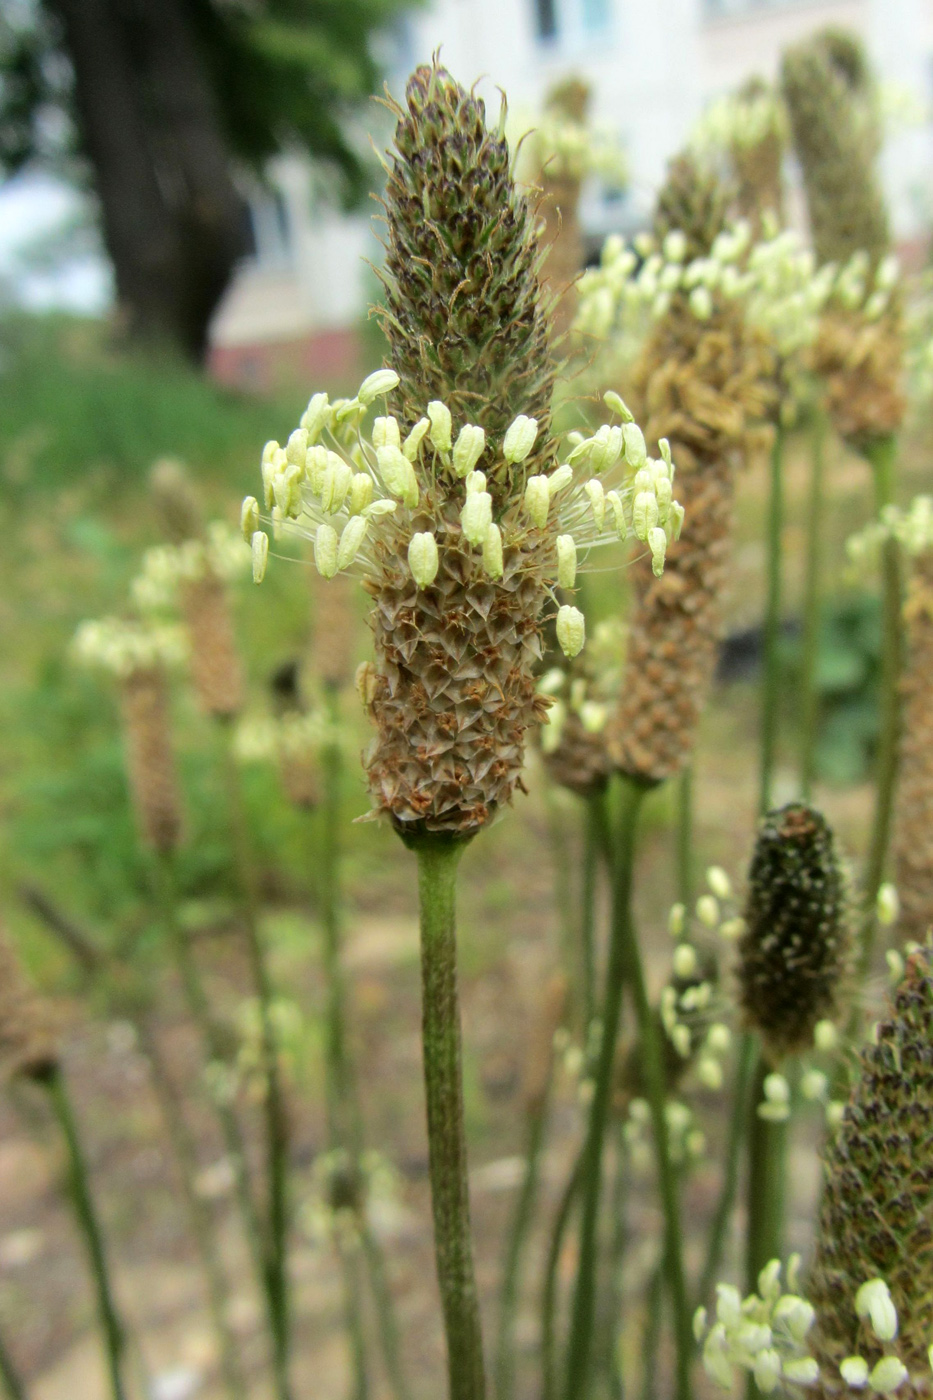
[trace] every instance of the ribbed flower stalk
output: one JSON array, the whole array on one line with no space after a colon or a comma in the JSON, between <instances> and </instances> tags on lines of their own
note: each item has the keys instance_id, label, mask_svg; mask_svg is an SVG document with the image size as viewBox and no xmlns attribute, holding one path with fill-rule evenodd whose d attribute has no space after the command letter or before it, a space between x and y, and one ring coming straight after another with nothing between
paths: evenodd
<instances>
[{"instance_id":1,"label":"ribbed flower stalk","mask_svg":"<svg viewBox=\"0 0 933 1400\"><path fill-rule=\"evenodd\" d=\"M929 1344L933 1329L933 1167L929 1153L933 1115L933 977L929 949L917 950L908 958L906 974L894 993L893 1004L861 1053L859 1073L840 1126L824 1151L824 1184L807 1292L818 1318L807 1343L820 1364L822 1385L817 1394L827 1397L845 1389L839 1382L839 1366L847 1357L861 1356L872 1369L885 1354L894 1352L909 1374L896 1393L905 1400L930 1394ZM874 1279L882 1281L896 1312L892 1336L891 1318L855 1305L859 1290Z\"/></svg>"},{"instance_id":2,"label":"ribbed flower stalk","mask_svg":"<svg viewBox=\"0 0 933 1400\"><path fill-rule=\"evenodd\" d=\"M914 560L906 606L906 657L902 687L903 720L901 733L900 770L895 810L894 849L895 879L900 905L900 925L908 937L922 941L933 926L933 549L928 548Z\"/></svg>"},{"instance_id":3,"label":"ribbed flower stalk","mask_svg":"<svg viewBox=\"0 0 933 1400\"><path fill-rule=\"evenodd\" d=\"M316 568L327 579L352 568L371 597L375 662L358 672L358 686L377 733L365 760L374 809L387 817L418 858L422 929L424 1059L438 1273L447 1331L450 1393L460 1400L479 1400L485 1388L469 1225L455 938L455 871L464 846L507 803L520 782L527 730L540 724L549 704L535 688L542 624L551 606L564 653L577 655L584 644L584 616L568 602L557 606L552 585L572 590L582 550L633 533L648 545L657 571L680 525L681 509L671 496L671 464L648 461L643 439L617 395L613 408L622 421L574 444L563 463L548 420L554 377L533 214L514 184L503 128L487 129L483 104L437 66L418 68L409 83L388 165L385 329L394 366L367 377L355 398L333 404L317 393L284 448L269 442L263 453L264 500L275 530L294 528L313 538ZM263 578L269 546L256 499L246 498L242 526L253 547L255 578ZM362 420L380 399L384 408L365 435Z\"/></svg>"}]
</instances>

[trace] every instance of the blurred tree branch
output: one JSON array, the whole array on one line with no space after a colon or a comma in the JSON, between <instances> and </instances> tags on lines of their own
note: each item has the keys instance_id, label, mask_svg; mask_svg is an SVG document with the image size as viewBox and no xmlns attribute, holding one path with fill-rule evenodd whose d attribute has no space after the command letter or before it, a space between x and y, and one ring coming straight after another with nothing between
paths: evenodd
<instances>
[{"instance_id":1,"label":"blurred tree branch","mask_svg":"<svg viewBox=\"0 0 933 1400\"><path fill-rule=\"evenodd\" d=\"M342 197L350 204L366 192L370 172L353 139L354 116L378 84L378 69L370 41L414 0L10 0L0 20L0 172L10 175L30 165L57 169L96 188L106 248L114 265L121 324L131 339L167 344L197 362L204 357L209 320L250 242L246 208L232 175L238 164L259 172L276 152L299 148L338 172Z\"/></svg>"}]
</instances>

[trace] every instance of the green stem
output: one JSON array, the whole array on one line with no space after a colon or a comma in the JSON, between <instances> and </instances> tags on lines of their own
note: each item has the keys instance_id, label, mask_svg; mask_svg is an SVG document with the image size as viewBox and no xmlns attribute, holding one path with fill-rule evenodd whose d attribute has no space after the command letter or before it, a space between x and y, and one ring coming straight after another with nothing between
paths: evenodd
<instances>
[{"instance_id":1,"label":"green stem","mask_svg":"<svg viewBox=\"0 0 933 1400\"><path fill-rule=\"evenodd\" d=\"M498 1400L512 1400L515 1380L515 1324L523 1255L534 1213L540 1174L540 1157L546 1131L552 1084L553 1059L549 1065L544 1091L529 1104L527 1115L527 1142L525 1156L525 1173L508 1239L501 1288L495 1378L495 1393Z\"/></svg>"},{"instance_id":2,"label":"green stem","mask_svg":"<svg viewBox=\"0 0 933 1400\"><path fill-rule=\"evenodd\" d=\"M189 938L179 919L174 868L171 856L162 856L153 865L154 882L161 918L170 942L189 1012L202 1038L212 1064L225 1065L227 1058L227 1049L222 1032L213 1015L191 948ZM227 1157L232 1167L235 1192L261 1292L265 1300L271 1339L275 1337L274 1299L269 1287L269 1273L265 1232L256 1207L249 1175L245 1145L235 1111L224 1095L211 1093L210 1098L223 1139Z\"/></svg>"},{"instance_id":3,"label":"green stem","mask_svg":"<svg viewBox=\"0 0 933 1400\"><path fill-rule=\"evenodd\" d=\"M361 1300L362 1284L354 1244L350 1242L337 1242L344 1290L344 1310L347 1332L350 1343L352 1382L351 1392L352 1400L367 1400L370 1393L367 1358L367 1348Z\"/></svg>"},{"instance_id":4,"label":"green stem","mask_svg":"<svg viewBox=\"0 0 933 1400\"><path fill-rule=\"evenodd\" d=\"M803 800L810 801L815 773L816 745L819 716L818 693L816 679L819 651L821 611L821 574L822 570L825 458L827 420L824 412L817 408L811 439L811 467L807 522L805 579L803 605L803 628L801 650L800 782Z\"/></svg>"},{"instance_id":5,"label":"green stem","mask_svg":"<svg viewBox=\"0 0 933 1400\"><path fill-rule=\"evenodd\" d=\"M547 1255L542 1293L541 1351L542 1361L542 1400L553 1400L557 1393L556 1354L556 1316L558 1268L571 1213L582 1183L584 1154L580 1153L576 1158L560 1199L554 1221Z\"/></svg>"},{"instance_id":6,"label":"green stem","mask_svg":"<svg viewBox=\"0 0 933 1400\"><path fill-rule=\"evenodd\" d=\"M619 1120L614 1123L615 1133L615 1167L612 1190L606 1268L599 1351L599 1369L603 1377L607 1400L622 1400L624 1389L618 1344L620 1323L623 1307L623 1264L627 1239L625 1202L628 1185L628 1161Z\"/></svg>"},{"instance_id":7,"label":"green stem","mask_svg":"<svg viewBox=\"0 0 933 1400\"><path fill-rule=\"evenodd\" d=\"M586 1400L590 1390L598 1249L597 1228L602 1182L603 1147L608 1119L626 966L630 963L630 903L638 812L646 788L633 781L625 780L622 790L622 805L613 865L613 913L606 973L601 1036L582 1167L582 1213L577 1276L566 1362L564 1395L567 1400Z\"/></svg>"},{"instance_id":8,"label":"green stem","mask_svg":"<svg viewBox=\"0 0 933 1400\"><path fill-rule=\"evenodd\" d=\"M341 896L342 761L338 739L327 744L322 754L323 795L318 866L318 899L324 938L324 973L327 991L325 1063L329 1127L332 1148L342 1148L350 1154L354 1171L359 1172L364 1142L362 1109L346 1031L346 989L341 956L342 935ZM382 1250L367 1221L364 1202L357 1224L376 1311L379 1339L394 1400L407 1400L408 1389L402 1368L398 1328ZM348 1291L346 1307L357 1376L366 1363L361 1291L357 1287ZM331 690L327 695L331 725L339 724L338 694Z\"/></svg>"},{"instance_id":9,"label":"green stem","mask_svg":"<svg viewBox=\"0 0 933 1400\"><path fill-rule=\"evenodd\" d=\"M485 1386L481 1325L472 1251L466 1142L464 1118L456 944L456 876L464 842L425 835L412 841L418 859L422 979L422 1025L430 1173L437 1271L447 1340L449 1400L484 1400Z\"/></svg>"},{"instance_id":10,"label":"green stem","mask_svg":"<svg viewBox=\"0 0 933 1400\"><path fill-rule=\"evenodd\" d=\"M647 1296L647 1312L642 1347L643 1370L642 1379L642 1400L654 1400L657 1376L657 1366L661 1327L665 1273L663 1261L659 1261L651 1276Z\"/></svg>"},{"instance_id":11,"label":"green stem","mask_svg":"<svg viewBox=\"0 0 933 1400\"><path fill-rule=\"evenodd\" d=\"M557 911L561 962L571 979L575 1015L586 1018L588 972L586 965L587 949L580 943L580 932L575 915L569 839L559 802L559 789L549 783L546 792L546 802L555 906ZM588 1022L583 1018L584 1027Z\"/></svg>"},{"instance_id":12,"label":"green stem","mask_svg":"<svg viewBox=\"0 0 933 1400\"><path fill-rule=\"evenodd\" d=\"M586 798L580 932L580 938L584 1031L588 1029L595 1014L596 961L596 902L602 831L605 825L604 797L601 792Z\"/></svg>"},{"instance_id":13,"label":"green stem","mask_svg":"<svg viewBox=\"0 0 933 1400\"><path fill-rule=\"evenodd\" d=\"M721 1268L728 1231L737 1195L742 1145L748 1120L748 1107L751 1077L757 1056L756 1041L750 1033L744 1033L740 1042L734 1089L732 1095L722 1189L711 1226L706 1258L702 1272L698 1290L698 1305L707 1305Z\"/></svg>"},{"instance_id":14,"label":"green stem","mask_svg":"<svg viewBox=\"0 0 933 1400\"><path fill-rule=\"evenodd\" d=\"M780 677L779 658L781 614L781 541L783 521L783 460L784 438L782 429L778 427L775 432L770 458L770 485L766 548L767 552L767 587L763 639L763 654L759 809L763 815L773 804L773 783L778 734Z\"/></svg>"},{"instance_id":15,"label":"green stem","mask_svg":"<svg viewBox=\"0 0 933 1400\"><path fill-rule=\"evenodd\" d=\"M677 786L677 831L676 835L677 899L689 913L692 906L694 882L693 872L694 852L693 814L694 810L694 774L692 765L687 765L680 775Z\"/></svg>"},{"instance_id":16,"label":"green stem","mask_svg":"<svg viewBox=\"0 0 933 1400\"><path fill-rule=\"evenodd\" d=\"M758 1107L765 1100L764 1082L771 1069L760 1050L752 1079L752 1089L747 1105L749 1163L748 1180L748 1217L746 1267L747 1287L749 1292L756 1291L759 1272L773 1259L782 1257L787 1133L786 1123L770 1121L759 1116Z\"/></svg>"},{"instance_id":17,"label":"green stem","mask_svg":"<svg viewBox=\"0 0 933 1400\"><path fill-rule=\"evenodd\" d=\"M149 1066L152 1081L175 1157L190 1224L206 1282L209 1309L216 1338L221 1368L228 1394L236 1400L245 1400L246 1389L238 1358L236 1341L228 1320L229 1294L223 1269L216 1247L210 1213L195 1185L198 1168L197 1148L185 1120L183 1105L163 1056L156 1033L146 1017L142 1015L135 1018L141 1045Z\"/></svg>"},{"instance_id":18,"label":"green stem","mask_svg":"<svg viewBox=\"0 0 933 1400\"><path fill-rule=\"evenodd\" d=\"M266 1132L268 1208L267 1284L273 1330L274 1361L277 1389L283 1399L291 1393L288 1378L290 1341L287 1245L288 1227L288 1127L285 1101L280 1075L272 1009L273 993L259 926L257 880L237 760L234 752L232 726L226 719L218 721L222 732L223 765L234 858L239 882L247 951L260 1019L260 1049L265 1091L263 1100Z\"/></svg>"},{"instance_id":19,"label":"green stem","mask_svg":"<svg viewBox=\"0 0 933 1400\"><path fill-rule=\"evenodd\" d=\"M7 1348L4 1338L0 1334L0 1380L9 1400L27 1400L27 1392L23 1381Z\"/></svg>"},{"instance_id":20,"label":"green stem","mask_svg":"<svg viewBox=\"0 0 933 1400\"><path fill-rule=\"evenodd\" d=\"M900 739L900 683L904 650L900 546L894 538L887 538L882 548L882 647L879 710L879 738L876 762L876 794L864 885L864 911L859 962L860 985L870 970L876 932L876 902L878 890L884 878L890 838ZM874 471L876 511L878 515L895 499L896 440L891 437L876 442L867 454Z\"/></svg>"},{"instance_id":21,"label":"green stem","mask_svg":"<svg viewBox=\"0 0 933 1400\"><path fill-rule=\"evenodd\" d=\"M48 1092L51 1104L65 1140L67 1150L69 1190L78 1223L84 1239L96 1291L98 1309L113 1400L125 1400L126 1394L122 1377L122 1360L125 1347L125 1333L114 1302L103 1239L92 1199L87 1168L80 1142L77 1126L63 1074L57 1066L46 1071L41 1080Z\"/></svg>"}]
</instances>

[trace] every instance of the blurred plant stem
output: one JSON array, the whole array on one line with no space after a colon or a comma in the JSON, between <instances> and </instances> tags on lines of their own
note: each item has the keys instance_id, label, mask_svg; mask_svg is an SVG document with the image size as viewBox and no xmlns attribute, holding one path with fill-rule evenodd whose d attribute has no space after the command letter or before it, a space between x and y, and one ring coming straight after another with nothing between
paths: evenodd
<instances>
[{"instance_id":1,"label":"blurred plant stem","mask_svg":"<svg viewBox=\"0 0 933 1400\"><path fill-rule=\"evenodd\" d=\"M596 993L596 905L600 854L606 831L605 797L602 792L597 792L586 798L584 842L583 874L580 928L580 947L582 962L582 987L583 1031L585 1036L595 1015Z\"/></svg>"},{"instance_id":2,"label":"blurred plant stem","mask_svg":"<svg viewBox=\"0 0 933 1400\"><path fill-rule=\"evenodd\" d=\"M815 774L816 748L819 714L819 694L817 684L822 594L821 589L823 537L825 459L828 423L824 409L816 407L810 437L810 486L807 511L806 547L800 687L800 784L803 801L810 802Z\"/></svg>"},{"instance_id":3,"label":"blurred plant stem","mask_svg":"<svg viewBox=\"0 0 933 1400\"><path fill-rule=\"evenodd\" d=\"M545 792L553 880L554 900L557 913L561 965L567 969L572 980L574 1013L581 1018L585 1016L586 984L586 951L580 940L580 929L574 902L571 848L564 811L564 790L554 783L548 781Z\"/></svg>"},{"instance_id":4,"label":"blurred plant stem","mask_svg":"<svg viewBox=\"0 0 933 1400\"><path fill-rule=\"evenodd\" d=\"M748 1293L757 1290L759 1272L773 1259L782 1257L785 1193L787 1126L785 1122L773 1122L761 1116L758 1111L760 1105L765 1102L764 1083L771 1069L759 1047L753 1075L751 1092L747 1101L748 1169L748 1197L746 1251L746 1284Z\"/></svg>"},{"instance_id":5,"label":"blurred plant stem","mask_svg":"<svg viewBox=\"0 0 933 1400\"><path fill-rule=\"evenodd\" d=\"M290 1329L287 1251L288 1229L288 1121L279 1067L273 1012L273 995L259 923L259 903L255 865L244 803L240 771L234 748L234 727L230 718L217 719L221 743L222 761L235 868L241 896L241 908L252 981L259 1013L261 1062L264 1082L263 1104L266 1130L266 1173L268 1198L266 1272L273 1335L274 1361L277 1390L282 1400L290 1395L289 1372Z\"/></svg>"},{"instance_id":6,"label":"blurred plant stem","mask_svg":"<svg viewBox=\"0 0 933 1400\"><path fill-rule=\"evenodd\" d=\"M465 843L459 839L423 834L408 840L418 860L422 983L422 1026L429 1160L437 1271L445 1325L450 1400L484 1400L485 1382L481 1324L472 1250L466 1140L464 1118L456 938L456 876Z\"/></svg>"},{"instance_id":7,"label":"blurred plant stem","mask_svg":"<svg viewBox=\"0 0 933 1400\"><path fill-rule=\"evenodd\" d=\"M341 793L342 765L339 736L339 696L335 687L326 687L327 719L332 731L321 755L323 799L320 815L318 858L318 901L323 934L324 973L327 999L325 1049L326 1092L331 1149L346 1153L363 1195L356 1209L356 1224L373 1294L384 1361L394 1400L407 1400L408 1388L402 1371L399 1336L393 1300L381 1247L369 1226L361 1162L365 1144L358 1083L348 1048L345 980L342 965ZM345 1290L345 1306L355 1377L354 1394L360 1399L368 1393L368 1367L359 1263L350 1248L339 1247Z\"/></svg>"},{"instance_id":8,"label":"blurred plant stem","mask_svg":"<svg viewBox=\"0 0 933 1400\"><path fill-rule=\"evenodd\" d=\"M781 550L784 506L783 489L784 431L776 426L770 456L769 497L766 544L766 599L763 634L759 807L759 814L764 815L773 806L773 784L779 723L781 595Z\"/></svg>"},{"instance_id":9,"label":"blurred plant stem","mask_svg":"<svg viewBox=\"0 0 933 1400\"><path fill-rule=\"evenodd\" d=\"M583 1178L584 1152L577 1155L558 1204L548 1246L542 1291L541 1320L542 1400L554 1400L558 1389L556 1354L557 1347L556 1326L558 1271L566 1233Z\"/></svg>"},{"instance_id":10,"label":"blurred plant stem","mask_svg":"<svg viewBox=\"0 0 933 1400\"><path fill-rule=\"evenodd\" d=\"M877 927L876 906L877 895L884 878L890 839L900 736L900 687L904 648L900 544L889 535L883 540L881 560L882 580L882 637L879 732L876 771L875 803L864 880L864 912L858 970L860 986L870 971ZM890 436L875 442L865 453L873 469L876 515L880 517L886 506L895 503L897 439Z\"/></svg>"},{"instance_id":11,"label":"blurred plant stem","mask_svg":"<svg viewBox=\"0 0 933 1400\"><path fill-rule=\"evenodd\" d=\"M620 1120L616 1116L613 1121L614 1149L614 1165L605 1254L605 1274L601 1292L601 1303L597 1344L597 1372L606 1400L623 1400L624 1386L619 1347L619 1334L624 1307L623 1294L623 1266L627 1237L625 1204L629 1186L628 1161Z\"/></svg>"},{"instance_id":12,"label":"blurred plant stem","mask_svg":"<svg viewBox=\"0 0 933 1400\"><path fill-rule=\"evenodd\" d=\"M524 1175L507 1242L500 1293L499 1322L495 1369L495 1400L513 1400L515 1385L515 1323L521 1276L521 1267L529 1232L534 1219L540 1175L540 1159L546 1132L553 1088L554 1058L552 1044L547 1047L547 1060L535 1091L527 1099L525 1117L526 1141Z\"/></svg>"},{"instance_id":13,"label":"blurred plant stem","mask_svg":"<svg viewBox=\"0 0 933 1400\"><path fill-rule=\"evenodd\" d=\"M205 1277L208 1300L225 1386L233 1400L243 1400L246 1391L237 1353L236 1341L228 1320L229 1292L215 1237L210 1211L197 1190L198 1160L197 1145L186 1123L183 1103L162 1050L155 1020L147 1005L151 999L131 967L103 954L99 946L41 891L29 886L20 891L31 909L70 952L85 976L102 984L106 993L110 982L122 1008L134 1024L149 1071L151 1083L171 1143L191 1227ZM0 1376L3 1372L2 1345L0 1341Z\"/></svg>"},{"instance_id":14,"label":"blurred plant stem","mask_svg":"<svg viewBox=\"0 0 933 1400\"><path fill-rule=\"evenodd\" d=\"M612 918L600 1044L582 1170L582 1211L577 1278L565 1372L564 1400L587 1400L591 1382L597 1263L597 1228L602 1180L602 1155L608 1117L624 984L628 981L634 997L643 1070L653 1123L666 1232L667 1278L674 1306L678 1356L677 1400L689 1400L689 1359L693 1344L681 1256L682 1247L676 1181L668 1148L664 1077L655 1019L648 998L632 916L631 899L638 816L648 785L626 776L621 783L621 804L612 852Z\"/></svg>"},{"instance_id":15,"label":"blurred plant stem","mask_svg":"<svg viewBox=\"0 0 933 1400\"><path fill-rule=\"evenodd\" d=\"M694 771L691 763L682 770L677 783L676 873L677 879L677 900L683 905L688 917L692 907L694 883Z\"/></svg>"},{"instance_id":16,"label":"blurred plant stem","mask_svg":"<svg viewBox=\"0 0 933 1400\"><path fill-rule=\"evenodd\" d=\"M84 1240L96 1293L98 1312L104 1343L112 1400L126 1400L122 1371L125 1342L125 1332L114 1301L103 1239L93 1202L87 1168L73 1111L63 1073L57 1065L44 1071L39 1081L46 1089L65 1142L68 1162L68 1188L77 1221Z\"/></svg>"},{"instance_id":17,"label":"blurred plant stem","mask_svg":"<svg viewBox=\"0 0 933 1400\"><path fill-rule=\"evenodd\" d=\"M174 867L171 856L160 856L154 861L153 870L155 889L162 921L171 946L188 1009L204 1043L211 1065L223 1070L229 1057L229 1047L210 1006L190 944L190 939L179 918ZM265 1301L271 1341L275 1346L274 1299L270 1291L268 1252L263 1225L256 1207L249 1175L245 1145L235 1110L226 1093L226 1086L211 1084L209 1088L209 1096L215 1112L233 1174L235 1192L259 1285ZM277 1400L288 1400L288 1391L277 1387Z\"/></svg>"},{"instance_id":18,"label":"blurred plant stem","mask_svg":"<svg viewBox=\"0 0 933 1400\"><path fill-rule=\"evenodd\" d=\"M205 1279L210 1314L217 1344L221 1370L228 1394L236 1400L245 1400L247 1392L238 1357L237 1343L229 1322L230 1295L217 1247L210 1211L197 1189L198 1161L196 1145L185 1120L184 1106L163 1056L157 1033L149 1017L141 1013L135 1021L141 1047L149 1066L151 1080L173 1150L189 1220Z\"/></svg>"},{"instance_id":19,"label":"blurred plant stem","mask_svg":"<svg viewBox=\"0 0 933 1400\"><path fill-rule=\"evenodd\" d=\"M8 1400L27 1400L27 1391L9 1352L4 1338L0 1334L0 1383Z\"/></svg>"},{"instance_id":20,"label":"blurred plant stem","mask_svg":"<svg viewBox=\"0 0 933 1400\"><path fill-rule=\"evenodd\" d=\"M731 1104L722 1187L710 1230L706 1257L698 1287L697 1306L707 1306L720 1273L728 1231L737 1195L742 1148L749 1119L749 1099L752 1074L757 1062L757 1048L754 1036L745 1031L740 1041Z\"/></svg>"},{"instance_id":21,"label":"blurred plant stem","mask_svg":"<svg viewBox=\"0 0 933 1400\"><path fill-rule=\"evenodd\" d=\"M651 1275L646 1297L646 1316L642 1344L642 1400L654 1400L656 1393L657 1367L664 1299L664 1283L665 1273L663 1260L659 1260Z\"/></svg>"}]
</instances>

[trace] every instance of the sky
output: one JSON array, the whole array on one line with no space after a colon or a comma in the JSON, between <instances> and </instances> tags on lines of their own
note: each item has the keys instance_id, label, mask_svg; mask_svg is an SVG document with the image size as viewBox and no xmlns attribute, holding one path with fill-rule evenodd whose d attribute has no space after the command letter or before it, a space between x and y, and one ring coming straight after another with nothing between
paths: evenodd
<instances>
[{"instance_id":1,"label":"sky","mask_svg":"<svg viewBox=\"0 0 933 1400\"><path fill-rule=\"evenodd\" d=\"M39 271L23 267L19 252L37 237L53 231L82 209L81 196L72 187L48 175L30 173L17 176L0 186L0 281L12 286L16 302L32 310L65 309L86 314L100 314L108 307L111 297L111 276L108 264L102 256L80 247L74 257L65 256L54 268Z\"/></svg>"}]
</instances>

